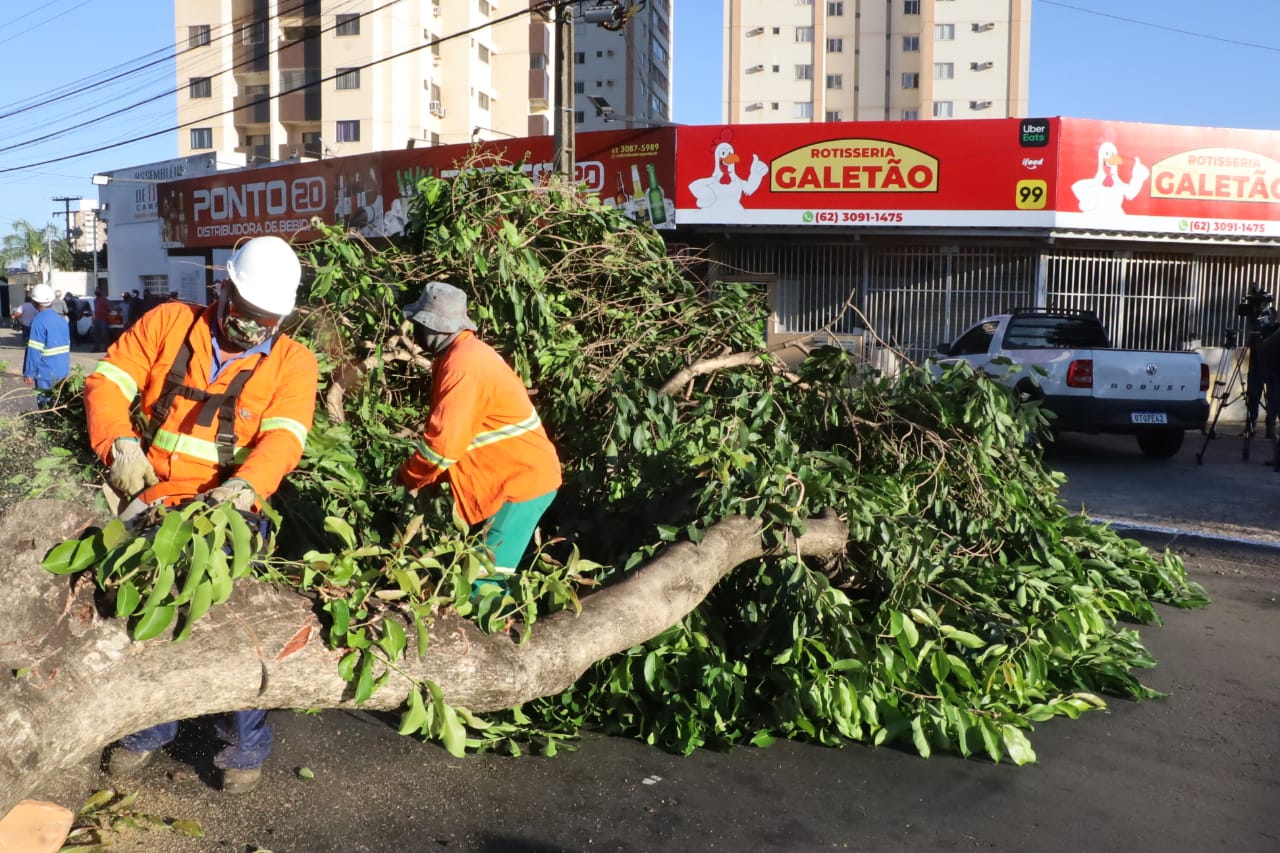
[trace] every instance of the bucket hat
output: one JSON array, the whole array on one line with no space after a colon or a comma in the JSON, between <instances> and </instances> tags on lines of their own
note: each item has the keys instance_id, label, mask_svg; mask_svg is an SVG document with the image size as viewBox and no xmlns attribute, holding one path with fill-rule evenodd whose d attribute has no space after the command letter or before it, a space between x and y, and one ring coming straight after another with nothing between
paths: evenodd
<instances>
[{"instance_id":1,"label":"bucket hat","mask_svg":"<svg viewBox=\"0 0 1280 853\"><path fill-rule=\"evenodd\" d=\"M467 298L463 291L445 282L434 281L427 283L421 295L415 302L404 308L404 317L434 332L450 334L465 330L475 331L476 327L467 314L466 306Z\"/></svg>"}]
</instances>

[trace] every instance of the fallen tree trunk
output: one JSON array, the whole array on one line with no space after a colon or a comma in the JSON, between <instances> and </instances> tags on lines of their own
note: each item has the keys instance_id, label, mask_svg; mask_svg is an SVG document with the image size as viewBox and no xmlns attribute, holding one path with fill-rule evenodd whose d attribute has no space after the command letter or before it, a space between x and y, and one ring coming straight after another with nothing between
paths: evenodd
<instances>
[{"instance_id":1,"label":"fallen tree trunk","mask_svg":"<svg viewBox=\"0 0 1280 853\"><path fill-rule=\"evenodd\" d=\"M22 504L0 519L0 580L7 597L4 619L0 619L0 704L0 816L60 771L82 764L105 745L126 734L157 723L244 708L352 708L352 687L337 674L338 652L325 647L310 598L253 581L241 581L228 602L213 609L182 643L172 643L168 634L147 642L132 642L125 623L99 612L93 578L86 573L70 580L45 573L38 564L48 549L94 521L83 509L62 502L41 501ZM717 581L736 566L765 554L758 521L733 516L712 526L700 544L676 543L620 583L584 597L582 614L560 613L539 621L529 642L518 646L506 635L483 635L471 622L446 614L430 626L431 643L424 657L409 654L402 666L415 678L434 680L450 703L483 713L563 691L596 661L646 641L677 622L698 605ZM844 551L848 528L831 513L812 521L794 546L803 554L823 557ZM394 680L359 707L374 711L400 708L406 692Z\"/></svg>"}]
</instances>

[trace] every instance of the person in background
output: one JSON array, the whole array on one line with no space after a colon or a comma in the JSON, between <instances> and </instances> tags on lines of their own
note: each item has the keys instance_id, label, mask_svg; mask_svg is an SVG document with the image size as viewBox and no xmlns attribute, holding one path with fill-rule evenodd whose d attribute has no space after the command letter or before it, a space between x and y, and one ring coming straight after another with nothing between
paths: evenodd
<instances>
[{"instance_id":1,"label":"person in background","mask_svg":"<svg viewBox=\"0 0 1280 853\"><path fill-rule=\"evenodd\" d=\"M300 461L316 405L318 365L312 352L279 330L282 321L293 311L302 265L288 242L270 235L245 241L226 261L227 274L217 301L205 306L173 301L154 308L122 335L86 380L84 395L90 446L109 467L108 483L135 505L175 505L197 499L250 511L269 498ZM272 739L266 710L244 710L220 719L215 728L226 745L213 759L222 772L222 791L241 794L257 788ZM129 775L149 762L157 749L175 739L178 723L170 722L126 736L111 754L108 768L113 775ZM136 431L130 410L139 397L142 429Z\"/></svg>"},{"instance_id":2,"label":"person in background","mask_svg":"<svg viewBox=\"0 0 1280 853\"><path fill-rule=\"evenodd\" d=\"M79 301L75 294L67 292L64 297L64 308L69 323L72 346L74 347L80 341L82 337L79 332L79 321L81 314L81 306Z\"/></svg>"},{"instance_id":3,"label":"person in background","mask_svg":"<svg viewBox=\"0 0 1280 853\"><path fill-rule=\"evenodd\" d=\"M69 328L65 318L57 313L54 306L62 302L48 284L38 284L31 290L31 299L37 311L31 326L24 357L23 376L24 383L37 389L37 403L40 408L48 408L53 402L52 388L55 383L65 379L70 372L70 343Z\"/></svg>"},{"instance_id":4,"label":"person in background","mask_svg":"<svg viewBox=\"0 0 1280 853\"><path fill-rule=\"evenodd\" d=\"M38 311L32 301L30 293L28 292L20 309L20 317L22 340L25 347L30 337L31 327Z\"/></svg>"},{"instance_id":5,"label":"person in background","mask_svg":"<svg viewBox=\"0 0 1280 853\"><path fill-rule=\"evenodd\" d=\"M538 523L562 483L560 462L522 381L495 350L475 336L476 327L467 314L465 293L445 282L429 282L418 300L404 309L404 317L412 322L416 342L434 359L429 418L414 454L399 468L399 482L414 490L448 480L458 512L469 525L484 525L484 544L494 553L495 575L477 582L474 592L479 594L487 584L506 590L506 582L518 569Z\"/></svg>"},{"instance_id":6,"label":"person in background","mask_svg":"<svg viewBox=\"0 0 1280 853\"><path fill-rule=\"evenodd\" d=\"M67 305L62 290L54 290L53 294L54 298L51 307L53 311L66 320L69 314Z\"/></svg>"},{"instance_id":7,"label":"person in background","mask_svg":"<svg viewBox=\"0 0 1280 853\"><path fill-rule=\"evenodd\" d=\"M108 343L111 305L105 287L99 286L95 293L93 304L93 324L92 328L95 346L98 350L106 351Z\"/></svg>"}]
</instances>

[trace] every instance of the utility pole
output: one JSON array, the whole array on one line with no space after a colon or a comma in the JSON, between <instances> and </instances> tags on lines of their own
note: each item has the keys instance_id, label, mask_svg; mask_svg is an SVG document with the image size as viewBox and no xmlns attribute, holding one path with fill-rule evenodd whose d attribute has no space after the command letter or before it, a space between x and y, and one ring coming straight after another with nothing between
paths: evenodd
<instances>
[{"instance_id":1,"label":"utility pole","mask_svg":"<svg viewBox=\"0 0 1280 853\"><path fill-rule=\"evenodd\" d=\"M575 174L576 153L575 148L576 112L574 108L575 92L574 22L570 6L583 4L589 0L561 0L554 5L554 36L556 47L556 81L553 106L554 111L553 130L554 164L555 171L566 175L572 180ZM621 0L591 0L592 4L580 10L579 17L584 23L600 25L608 29L619 29L628 19L629 7L624 6Z\"/></svg>"},{"instance_id":2,"label":"utility pole","mask_svg":"<svg viewBox=\"0 0 1280 853\"><path fill-rule=\"evenodd\" d=\"M70 207L71 201L79 201L83 198L78 196L76 197L55 197L51 201L60 202L64 202L65 208L64 212L66 240L68 250L72 251L71 240Z\"/></svg>"},{"instance_id":3,"label":"utility pole","mask_svg":"<svg viewBox=\"0 0 1280 853\"><path fill-rule=\"evenodd\" d=\"M572 14L568 3L559 3L554 10L554 37L556 48L556 61L557 77L553 105L553 131L554 170L572 179L575 173L575 116L573 108L574 103L575 73L573 49L574 35Z\"/></svg>"}]
</instances>

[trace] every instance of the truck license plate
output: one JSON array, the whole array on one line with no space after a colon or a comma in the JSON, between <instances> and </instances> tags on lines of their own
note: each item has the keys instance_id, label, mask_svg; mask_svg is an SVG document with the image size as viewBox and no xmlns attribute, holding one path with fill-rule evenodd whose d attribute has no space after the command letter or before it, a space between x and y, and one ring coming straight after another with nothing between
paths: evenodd
<instances>
[{"instance_id":1,"label":"truck license plate","mask_svg":"<svg viewBox=\"0 0 1280 853\"><path fill-rule=\"evenodd\" d=\"M1131 422L1135 424L1167 424L1167 417L1165 412L1131 412Z\"/></svg>"}]
</instances>

